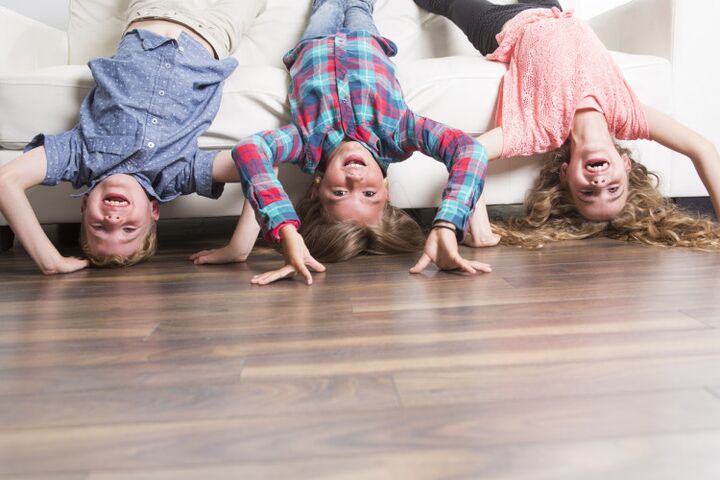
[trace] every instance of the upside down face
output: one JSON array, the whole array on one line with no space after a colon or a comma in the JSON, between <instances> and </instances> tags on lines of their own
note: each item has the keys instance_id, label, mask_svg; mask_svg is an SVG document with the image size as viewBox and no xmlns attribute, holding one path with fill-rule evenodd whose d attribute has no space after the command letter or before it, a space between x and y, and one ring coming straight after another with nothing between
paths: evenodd
<instances>
[{"instance_id":1,"label":"upside down face","mask_svg":"<svg viewBox=\"0 0 720 480\"><path fill-rule=\"evenodd\" d=\"M377 225L382 221L383 212L389 196L382 170L372 155L361 143L354 141L347 141L342 143L331 155L327 162L325 171L319 183L315 185L313 192L319 199L325 209L332 218L338 221L346 221L365 226Z\"/></svg>"},{"instance_id":2,"label":"upside down face","mask_svg":"<svg viewBox=\"0 0 720 480\"><path fill-rule=\"evenodd\" d=\"M141 249L152 223L159 218L158 201L149 199L145 191L132 176L121 174L112 175L96 185L82 200L81 209L88 244L92 254L100 256L111 256L116 255L127 257Z\"/></svg>"}]
</instances>

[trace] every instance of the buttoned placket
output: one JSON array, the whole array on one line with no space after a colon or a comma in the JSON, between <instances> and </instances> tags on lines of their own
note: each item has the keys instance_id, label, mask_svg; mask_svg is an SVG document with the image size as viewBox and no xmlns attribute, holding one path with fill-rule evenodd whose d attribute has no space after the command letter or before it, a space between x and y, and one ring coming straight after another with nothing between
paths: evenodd
<instances>
[{"instance_id":1,"label":"buttoned placket","mask_svg":"<svg viewBox=\"0 0 720 480\"><path fill-rule=\"evenodd\" d=\"M350 87L348 81L348 70L345 61L347 53L347 44L345 35L336 35L334 45L334 57L336 76L335 81L339 104L340 122L346 136L354 139L355 133L355 124L353 111L350 96Z\"/></svg>"},{"instance_id":2,"label":"buttoned placket","mask_svg":"<svg viewBox=\"0 0 720 480\"><path fill-rule=\"evenodd\" d=\"M162 112L166 111L166 100L167 90L175 64L175 57L180 49L176 40L173 40L159 47L163 53L160 57L159 66L157 70L157 80L155 84L155 91L152 96L152 100L149 107L145 129L145 139L144 144L147 149L155 149L158 141L162 138Z\"/></svg>"}]
</instances>

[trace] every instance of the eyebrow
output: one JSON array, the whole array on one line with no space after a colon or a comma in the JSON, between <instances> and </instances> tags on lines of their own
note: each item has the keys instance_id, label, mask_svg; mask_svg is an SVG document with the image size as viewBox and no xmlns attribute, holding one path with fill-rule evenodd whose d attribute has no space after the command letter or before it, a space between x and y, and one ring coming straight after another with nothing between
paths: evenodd
<instances>
[{"instance_id":1,"label":"eyebrow","mask_svg":"<svg viewBox=\"0 0 720 480\"><path fill-rule=\"evenodd\" d=\"M140 233L134 233L140 231L140 228L135 228L137 229L130 234L134 236L127 236L119 241L120 243L125 244L131 243L137 239L140 235ZM99 240L103 240L107 237L100 236L96 230L92 227L88 230L88 234Z\"/></svg>"},{"instance_id":2,"label":"eyebrow","mask_svg":"<svg viewBox=\"0 0 720 480\"><path fill-rule=\"evenodd\" d=\"M625 189L626 188L622 187L622 190L618 190L618 192L616 196L610 198L609 201L611 203L618 201L622 196L624 193ZM578 195L577 198L579 201L585 204L590 205L594 203L593 201L583 200L582 196Z\"/></svg>"}]
</instances>

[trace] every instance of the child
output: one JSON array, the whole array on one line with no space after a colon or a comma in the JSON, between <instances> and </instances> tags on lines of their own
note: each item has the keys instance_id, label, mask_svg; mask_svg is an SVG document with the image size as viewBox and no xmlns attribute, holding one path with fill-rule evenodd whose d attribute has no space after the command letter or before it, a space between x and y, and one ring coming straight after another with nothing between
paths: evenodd
<instances>
[{"instance_id":1,"label":"child","mask_svg":"<svg viewBox=\"0 0 720 480\"><path fill-rule=\"evenodd\" d=\"M716 212L720 212L720 156L712 144L695 132L657 111L640 103L606 49L586 24L561 9L557 0L521 0L519 4L496 5L484 0L413 0L430 12L448 17L462 29L476 48L490 59L509 64L499 95L496 117L497 127L478 138L488 149L490 159L554 151L528 198L528 218L512 221L508 229L498 228L506 243L540 246L545 241L584 238L604 233L608 236L652 244L718 248L720 237L717 227L708 220L693 218L680 212L656 190L656 183L643 166L630 159L627 151L616 147L615 139L625 140L647 138L690 157L710 194Z\"/></svg>"},{"instance_id":2,"label":"child","mask_svg":"<svg viewBox=\"0 0 720 480\"><path fill-rule=\"evenodd\" d=\"M461 269L467 272L489 271L488 265L463 259L459 254L457 241L464 238L469 216L482 189L486 165L486 149L468 135L414 114L406 106L389 57L397 53L394 43L380 36L372 20L373 0L314 0L309 24L301 42L283 58L291 77L289 99L293 123L278 130L262 132L241 141L232 153L239 170L244 191L254 209L266 239L281 243L286 261L281 269L254 277L253 283L264 284L301 272L309 285L313 279L306 265L318 272L325 269L312 255L328 260L342 260L358 254L364 249L374 254L413 250L422 243L421 230L388 204L388 190L384 178L389 164L408 158L413 151L419 150L443 162L450 171L450 177L422 258L411 271L419 272L432 261L442 269ZM302 208L304 227L271 168L283 162L297 163L305 172L315 174L315 181ZM307 248L302 236L312 239Z\"/></svg>"},{"instance_id":3,"label":"child","mask_svg":"<svg viewBox=\"0 0 720 480\"><path fill-rule=\"evenodd\" d=\"M216 199L222 192L222 182L238 180L229 152L206 152L198 148L197 137L207 129L218 110L223 82L237 66L237 60L228 57L235 47L243 25L241 17L253 19L262 7L262 0L229 0L184 2L164 0L133 0L127 12L127 25L115 57L93 59L89 63L96 85L82 103L79 124L69 131L58 135L38 135L26 148L26 153L0 169L0 210L31 257L44 274L72 272L90 265L132 265L152 255L155 248L155 223L159 217L158 204L192 192ZM82 198L81 245L89 260L61 256L43 232L25 194L26 190L38 184L55 185L61 181L71 182L75 188L88 187Z\"/></svg>"}]
</instances>

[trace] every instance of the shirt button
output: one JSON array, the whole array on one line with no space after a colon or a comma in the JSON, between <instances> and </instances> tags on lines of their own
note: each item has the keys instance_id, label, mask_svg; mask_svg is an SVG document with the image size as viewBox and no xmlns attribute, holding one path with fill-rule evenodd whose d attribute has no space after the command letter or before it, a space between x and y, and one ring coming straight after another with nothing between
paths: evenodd
<instances>
[{"instance_id":1,"label":"shirt button","mask_svg":"<svg viewBox=\"0 0 720 480\"><path fill-rule=\"evenodd\" d=\"M152 118L151 122L153 125L157 125L158 123L158 119L156 118Z\"/></svg>"},{"instance_id":2,"label":"shirt button","mask_svg":"<svg viewBox=\"0 0 720 480\"><path fill-rule=\"evenodd\" d=\"M155 147L155 143L153 142L148 142L147 145L147 147L152 149L153 148Z\"/></svg>"},{"instance_id":3,"label":"shirt button","mask_svg":"<svg viewBox=\"0 0 720 480\"><path fill-rule=\"evenodd\" d=\"M169 69L173 66L169 63L165 63L164 66L167 69Z\"/></svg>"},{"instance_id":4,"label":"shirt button","mask_svg":"<svg viewBox=\"0 0 720 480\"><path fill-rule=\"evenodd\" d=\"M179 49L180 52L184 52L184 50L185 50L183 46L180 46Z\"/></svg>"},{"instance_id":5,"label":"shirt button","mask_svg":"<svg viewBox=\"0 0 720 480\"><path fill-rule=\"evenodd\" d=\"M163 90L159 90L158 93L160 96L164 96L165 95L165 91Z\"/></svg>"}]
</instances>

